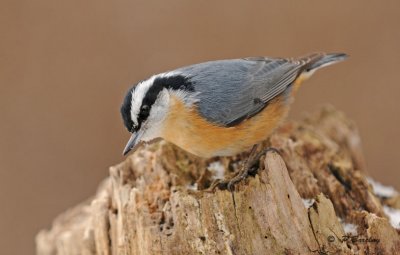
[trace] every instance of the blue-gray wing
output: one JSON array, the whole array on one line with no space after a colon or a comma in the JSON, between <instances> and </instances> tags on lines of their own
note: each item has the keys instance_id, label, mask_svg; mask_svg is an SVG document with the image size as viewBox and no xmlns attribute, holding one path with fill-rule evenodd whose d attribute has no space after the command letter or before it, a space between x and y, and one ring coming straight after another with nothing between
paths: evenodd
<instances>
[{"instance_id":1,"label":"blue-gray wing","mask_svg":"<svg viewBox=\"0 0 400 255\"><path fill-rule=\"evenodd\" d=\"M195 90L198 94L196 104L201 115L209 121L222 126L233 126L248 118L252 117L266 106L268 102L283 92L295 80L304 64L304 61L295 61L284 59L276 59L259 57L255 58L224 60L207 62L178 69L176 71L190 78Z\"/></svg>"}]
</instances>

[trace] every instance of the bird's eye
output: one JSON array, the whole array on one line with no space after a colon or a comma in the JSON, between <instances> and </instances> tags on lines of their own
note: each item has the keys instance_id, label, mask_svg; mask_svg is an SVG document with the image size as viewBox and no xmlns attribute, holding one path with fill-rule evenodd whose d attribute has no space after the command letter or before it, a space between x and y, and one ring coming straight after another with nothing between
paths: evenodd
<instances>
[{"instance_id":1,"label":"bird's eye","mask_svg":"<svg viewBox=\"0 0 400 255\"><path fill-rule=\"evenodd\" d=\"M149 113L150 107L148 105L144 105L141 107L141 111L143 115L147 115Z\"/></svg>"}]
</instances>

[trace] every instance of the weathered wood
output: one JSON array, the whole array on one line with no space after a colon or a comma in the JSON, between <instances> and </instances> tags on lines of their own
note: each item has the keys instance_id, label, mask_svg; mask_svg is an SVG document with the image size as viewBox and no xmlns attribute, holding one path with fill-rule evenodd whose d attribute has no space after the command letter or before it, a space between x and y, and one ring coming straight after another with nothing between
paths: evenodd
<instances>
[{"instance_id":1,"label":"weathered wood","mask_svg":"<svg viewBox=\"0 0 400 255\"><path fill-rule=\"evenodd\" d=\"M339 112L332 109L324 109L321 113L300 123L288 122L276 131L266 143L278 149L280 153L270 152L261 160L258 173L237 184L234 191L218 190L211 192L204 192L221 167L228 176L239 167L246 154L229 158L217 158L206 161L196 158L165 142L157 143L135 153L122 163L110 168L110 177L103 182L94 198L64 213L55 220L50 230L42 230L37 237L37 253L41 255L60 254L228 254L397 254L400 250L399 232L388 221L384 205L399 209L400 199L397 192L387 198L375 193L366 178L365 166L359 136L354 125Z\"/></svg>"}]
</instances>

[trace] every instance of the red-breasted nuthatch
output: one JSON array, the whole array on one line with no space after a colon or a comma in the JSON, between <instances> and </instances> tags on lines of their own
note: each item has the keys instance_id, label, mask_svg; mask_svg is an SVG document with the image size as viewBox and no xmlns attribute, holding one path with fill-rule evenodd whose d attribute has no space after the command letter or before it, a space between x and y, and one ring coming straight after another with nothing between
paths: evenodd
<instances>
[{"instance_id":1,"label":"red-breasted nuthatch","mask_svg":"<svg viewBox=\"0 0 400 255\"><path fill-rule=\"evenodd\" d=\"M124 156L143 142L149 142L157 138L162 138L177 145L188 152L201 157L228 156L234 155L253 147L252 151L242 170L233 178L228 181L214 183L211 187L212 191L216 186L229 188L247 176L251 168L265 151L254 156L258 143L266 139L287 115L292 100L301 83L308 78L318 69L346 59L347 55L342 53L336 54L315 53L304 57L293 59L258 57L239 59L213 61L193 65L155 75L139 83L128 91L121 108L121 113L126 127L132 134L123 152Z\"/></svg>"},{"instance_id":2,"label":"red-breasted nuthatch","mask_svg":"<svg viewBox=\"0 0 400 255\"><path fill-rule=\"evenodd\" d=\"M121 108L121 113L126 127L132 135L123 152L124 156L142 142L149 142L157 138L162 138L177 145L188 152L201 157L228 156L237 154L266 139L271 133L287 115L291 101L300 84L318 69L346 59L347 55L342 53L336 54L315 53L304 57L293 59L258 57L239 59L213 61L193 65L155 75L139 83L128 91Z\"/></svg>"}]
</instances>

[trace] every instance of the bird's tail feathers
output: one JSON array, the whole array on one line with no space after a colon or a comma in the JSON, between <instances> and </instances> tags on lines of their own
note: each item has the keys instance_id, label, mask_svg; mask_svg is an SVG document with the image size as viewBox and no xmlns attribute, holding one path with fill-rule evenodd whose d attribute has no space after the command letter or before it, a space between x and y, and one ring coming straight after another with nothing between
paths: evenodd
<instances>
[{"instance_id":1,"label":"bird's tail feathers","mask_svg":"<svg viewBox=\"0 0 400 255\"><path fill-rule=\"evenodd\" d=\"M300 59L306 62L305 66L305 70L308 71L314 71L323 67L324 67L343 61L348 58L348 55L344 53L332 53L328 54L322 53L316 53Z\"/></svg>"}]
</instances>

